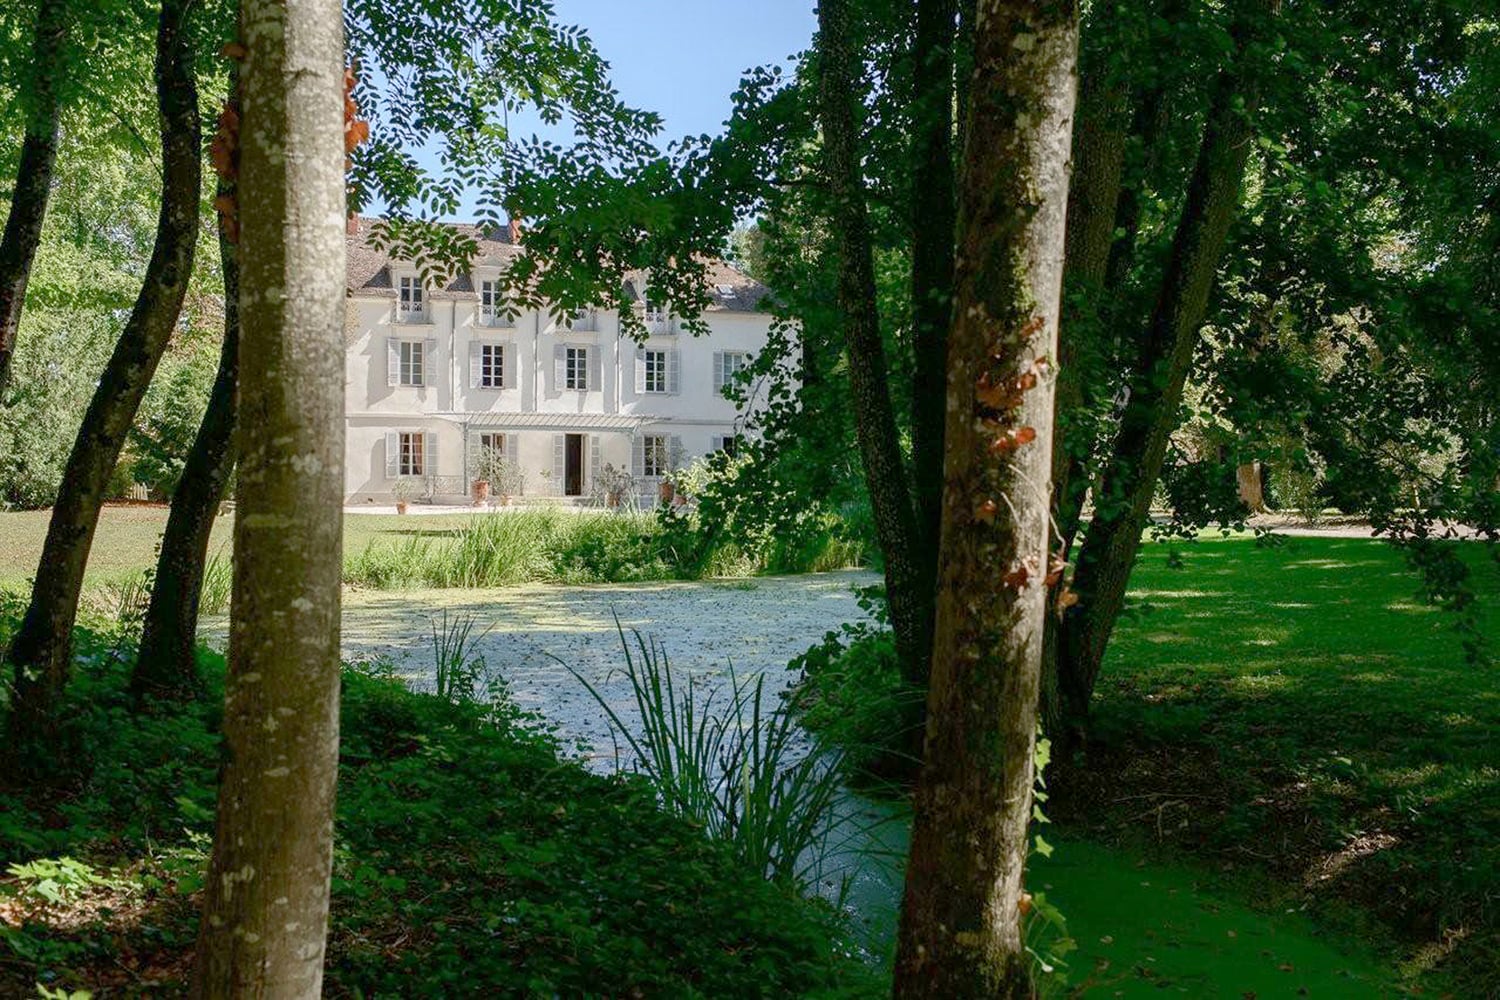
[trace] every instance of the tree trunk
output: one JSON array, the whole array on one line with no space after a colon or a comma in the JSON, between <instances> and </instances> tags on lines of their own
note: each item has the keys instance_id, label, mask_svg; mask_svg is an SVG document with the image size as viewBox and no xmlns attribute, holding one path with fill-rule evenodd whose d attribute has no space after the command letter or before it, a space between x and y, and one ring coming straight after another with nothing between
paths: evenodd
<instances>
[{"instance_id":1,"label":"tree trunk","mask_svg":"<svg viewBox=\"0 0 1500 1000\"><path fill-rule=\"evenodd\" d=\"M338 756L339 657L343 460L344 265L343 33L338 0L244 0L241 9L243 123L240 134L240 309L239 496L234 539L234 577L224 731L227 754L220 785L215 839L193 976L194 997L314 998L320 994L327 924Z\"/></svg>"},{"instance_id":2,"label":"tree trunk","mask_svg":"<svg viewBox=\"0 0 1500 1000\"><path fill-rule=\"evenodd\" d=\"M63 48L67 27L67 0L42 0L39 6L32 52L33 75L28 113L16 181L0 247L0 398L7 386L31 268L41 238L58 144L59 116L58 77L63 73Z\"/></svg>"},{"instance_id":3,"label":"tree trunk","mask_svg":"<svg viewBox=\"0 0 1500 1000\"><path fill-rule=\"evenodd\" d=\"M233 437L238 375L239 326L238 321L238 268L235 251L221 226L219 242L224 284L224 338L217 374L200 428L189 452L175 492L163 536L132 684L134 696L184 697L198 687L195 652L200 599L211 533L234 466ZM236 194L234 180L224 179L218 186L218 196L232 199Z\"/></svg>"},{"instance_id":4,"label":"tree trunk","mask_svg":"<svg viewBox=\"0 0 1500 1000\"><path fill-rule=\"evenodd\" d=\"M1264 498L1263 479L1263 467L1261 461L1253 461L1236 466L1237 493L1240 499L1251 513L1263 513L1267 510Z\"/></svg>"},{"instance_id":5,"label":"tree trunk","mask_svg":"<svg viewBox=\"0 0 1500 1000\"><path fill-rule=\"evenodd\" d=\"M1128 379L1129 396L1095 502L1095 514L1081 545L1072 586L1080 600L1063 621L1058 678L1064 705L1074 728L1083 724L1110 634L1123 606L1127 582L1139 547L1172 432L1176 429L1184 384L1189 373L1220 257L1239 203L1247 159L1254 137L1252 120L1260 89L1245 50L1249 38L1263 33L1278 0L1255 0L1257 9L1235 24L1240 56L1219 75L1205 131L1155 305L1145 331L1141 353Z\"/></svg>"},{"instance_id":6,"label":"tree trunk","mask_svg":"<svg viewBox=\"0 0 1500 1000\"><path fill-rule=\"evenodd\" d=\"M896 997L1031 997L1020 907L1033 788L1033 757L1046 596L1053 397L1078 30L1075 4L1011 1L980 5L975 30L975 67L960 193L960 237L947 386L946 469L937 623L929 691L926 752L918 789L895 972Z\"/></svg>"},{"instance_id":7,"label":"tree trunk","mask_svg":"<svg viewBox=\"0 0 1500 1000\"><path fill-rule=\"evenodd\" d=\"M920 572L925 581L923 618L930 623L933 616L943 484L944 397L947 333L951 321L956 213L952 139L954 90L953 79L957 0L918 0L913 58L912 147L912 315L913 319L912 466L918 525ZM925 630L927 646L930 642L931 624Z\"/></svg>"},{"instance_id":8,"label":"tree trunk","mask_svg":"<svg viewBox=\"0 0 1500 1000\"><path fill-rule=\"evenodd\" d=\"M1089 483L1087 471L1097 429L1088 418L1089 389L1100 374L1092 367L1081 371L1080 357L1095 354L1105 339L1106 271L1115 232L1114 224L1120 196L1128 122L1128 96L1123 83L1107 76L1105 52L1082 56L1073 148L1073 170L1069 187L1064 262L1064 298L1055 399L1054 445L1051 470L1053 514L1064 559L1071 545ZM1065 720L1058 693L1057 662L1059 637L1057 616L1047 615L1045 621L1042 711L1048 735L1059 737ZM1097 349L1089 353L1080 349L1085 344Z\"/></svg>"},{"instance_id":9,"label":"tree trunk","mask_svg":"<svg viewBox=\"0 0 1500 1000\"><path fill-rule=\"evenodd\" d=\"M199 210L202 154L191 28L185 23L193 0L165 0L160 16L155 73L163 149L162 200L154 249L142 288L89 407L71 453L52 514L27 613L8 653L17 671L12 726L17 746L45 736L54 720L55 705L69 674L73 627L86 564L107 486L141 401L178 320L192 271Z\"/></svg>"},{"instance_id":10,"label":"tree trunk","mask_svg":"<svg viewBox=\"0 0 1500 1000\"><path fill-rule=\"evenodd\" d=\"M830 222L839 255L837 299L843 320L856 431L879 544L884 558L887 605L904 678L912 684L925 684L930 648L923 608L930 607L920 566L917 519L903 462L888 382L889 376L877 311L872 252L854 110L858 81L850 31L848 0L823 0L818 6L819 30L818 43L824 162L833 203Z\"/></svg>"}]
</instances>

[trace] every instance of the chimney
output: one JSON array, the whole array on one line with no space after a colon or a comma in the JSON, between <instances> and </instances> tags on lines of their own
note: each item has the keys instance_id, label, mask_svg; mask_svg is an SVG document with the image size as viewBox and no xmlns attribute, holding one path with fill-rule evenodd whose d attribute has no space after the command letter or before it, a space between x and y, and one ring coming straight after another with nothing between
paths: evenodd
<instances>
[{"instance_id":1,"label":"chimney","mask_svg":"<svg viewBox=\"0 0 1500 1000\"><path fill-rule=\"evenodd\" d=\"M508 227L509 243L518 245L521 241L522 231L522 219L518 216L512 215L509 220Z\"/></svg>"}]
</instances>

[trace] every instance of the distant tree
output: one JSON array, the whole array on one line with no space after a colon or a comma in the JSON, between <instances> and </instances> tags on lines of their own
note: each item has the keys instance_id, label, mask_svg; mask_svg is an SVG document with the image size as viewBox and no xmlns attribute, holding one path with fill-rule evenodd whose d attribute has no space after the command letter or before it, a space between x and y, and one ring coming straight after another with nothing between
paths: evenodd
<instances>
[{"instance_id":1,"label":"distant tree","mask_svg":"<svg viewBox=\"0 0 1500 1000\"><path fill-rule=\"evenodd\" d=\"M1065 218L1078 39L1076 4L1014 2L980 4L974 24L974 70L968 93L953 323L948 341L946 453L936 631L928 696L926 745L918 787L896 962L896 997L1033 997L1022 925L1023 880L1032 812L1033 766L1047 589L1055 571L1049 547L1051 445Z\"/></svg>"},{"instance_id":2,"label":"distant tree","mask_svg":"<svg viewBox=\"0 0 1500 1000\"><path fill-rule=\"evenodd\" d=\"M243 103L238 186L240 363L239 494L224 726L226 763L221 776L214 843L193 975L193 996L314 998L320 994L329 902L338 747L343 446L344 215L343 34L337 0L245 0L241 12Z\"/></svg>"},{"instance_id":3,"label":"distant tree","mask_svg":"<svg viewBox=\"0 0 1500 1000\"><path fill-rule=\"evenodd\" d=\"M55 704L68 677L72 650L72 632L88 554L111 477L141 401L177 323L192 272L199 214L201 148L193 30L188 21L194 5L190 0L164 0L158 26L155 76L162 148L162 199L155 245L138 298L96 390L71 453L51 519L29 605L6 656L16 672L11 718L12 746L31 747L51 726Z\"/></svg>"}]
</instances>

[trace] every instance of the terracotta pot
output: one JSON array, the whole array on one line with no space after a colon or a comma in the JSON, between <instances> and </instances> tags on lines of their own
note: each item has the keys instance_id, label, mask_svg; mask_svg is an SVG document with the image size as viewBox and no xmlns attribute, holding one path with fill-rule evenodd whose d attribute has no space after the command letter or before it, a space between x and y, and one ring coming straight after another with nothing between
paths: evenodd
<instances>
[{"instance_id":1,"label":"terracotta pot","mask_svg":"<svg viewBox=\"0 0 1500 1000\"><path fill-rule=\"evenodd\" d=\"M671 503L674 497L675 491L675 486L670 480L662 481L659 485L659 496L662 503Z\"/></svg>"},{"instance_id":2,"label":"terracotta pot","mask_svg":"<svg viewBox=\"0 0 1500 1000\"><path fill-rule=\"evenodd\" d=\"M409 502L405 500L399 500L395 503L397 514L403 515L408 512Z\"/></svg>"},{"instance_id":3,"label":"terracotta pot","mask_svg":"<svg viewBox=\"0 0 1500 1000\"><path fill-rule=\"evenodd\" d=\"M608 507L619 507L621 500L621 494L618 492L611 492L607 494L606 500Z\"/></svg>"},{"instance_id":4,"label":"terracotta pot","mask_svg":"<svg viewBox=\"0 0 1500 1000\"><path fill-rule=\"evenodd\" d=\"M678 493L673 498L674 505L679 507L687 504L688 500L686 495Z\"/></svg>"},{"instance_id":5,"label":"terracotta pot","mask_svg":"<svg viewBox=\"0 0 1500 1000\"><path fill-rule=\"evenodd\" d=\"M473 500L476 505L480 505L486 502L490 495L490 483L486 480L481 479L474 481L471 488Z\"/></svg>"}]
</instances>

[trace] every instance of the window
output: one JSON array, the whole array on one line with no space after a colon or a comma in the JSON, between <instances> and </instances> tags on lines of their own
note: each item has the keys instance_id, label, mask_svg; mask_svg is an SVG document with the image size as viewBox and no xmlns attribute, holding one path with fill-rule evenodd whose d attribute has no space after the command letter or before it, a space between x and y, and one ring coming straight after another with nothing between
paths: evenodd
<instances>
[{"instance_id":1,"label":"window","mask_svg":"<svg viewBox=\"0 0 1500 1000\"><path fill-rule=\"evenodd\" d=\"M425 306L424 291L420 277L404 276L399 279L398 319L402 321L417 322L425 322Z\"/></svg>"},{"instance_id":2,"label":"window","mask_svg":"<svg viewBox=\"0 0 1500 1000\"><path fill-rule=\"evenodd\" d=\"M664 304L661 300L653 300L649 292L643 299L645 314L645 319L652 322L665 320L667 314Z\"/></svg>"},{"instance_id":3,"label":"window","mask_svg":"<svg viewBox=\"0 0 1500 1000\"><path fill-rule=\"evenodd\" d=\"M485 280L480 282L480 307L479 316L481 325L494 326L507 326L511 325L504 313L505 305L498 280Z\"/></svg>"},{"instance_id":4,"label":"window","mask_svg":"<svg viewBox=\"0 0 1500 1000\"><path fill-rule=\"evenodd\" d=\"M501 454L505 452L506 441L504 433L485 432L479 435L480 450L496 452Z\"/></svg>"},{"instance_id":5,"label":"window","mask_svg":"<svg viewBox=\"0 0 1500 1000\"><path fill-rule=\"evenodd\" d=\"M749 363L748 353L733 351L716 352L715 358L714 387L716 392L720 392L726 387L734 384L736 375L748 367Z\"/></svg>"},{"instance_id":6,"label":"window","mask_svg":"<svg viewBox=\"0 0 1500 1000\"><path fill-rule=\"evenodd\" d=\"M664 393L668 391L667 365L667 352L663 350L647 350L643 352L644 374L644 391L651 393Z\"/></svg>"},{"instance_id":7,"label":"window","mask_svg":"<svg viewBox=\"0 0 1500 1000\"><path fill-rule=\"evenodd\" d=\"M503 344L491 344L487 343L480 346L480 368L478 385L482 388L498 389L505 387L504 366L505 349Z\"/></svg>"},{"instance_id":8,"label":"window","mask_svg":"<svg viewBox=\"0 0 1500 1000\"><path fill-rule=\"evenodd\" d=\"M564 389L587 391L589 387L588 382L588 347L567 346L564 353Z\"/></svg>"},{"instance_id":9,"label":"window","mask_svg":"<svg viewBox=\"0 0 1500 1000\"><path fill-rule=\"evenodd\" d=\"M568 329L583 332L595 330L595 310L587 308L583 308L571 313L565 320L565 324Z\"/></svg>"},{"instance_id":10,"label":"window","mask_svg":"<svg viewBox=\"0 0 1500 1000\"><path fill-rule=\"evenodd\" d=\"M424 434L419 432L401 432L399 437L398 475L403 476L425 476L425 461Z\"/></svg>"},{"instance_id":11,"label":"window","mask_svg":"<svg viewBox=\"0 0 1500 1000\"><path fill-rule=\"evenodd\" d=\"M738 451L738 439L734 436L724 436L715 438L716 449L724 453L732 458L736 456Z\"/></svg>"},{"instance_id":12,"label":"window","mask_svg":"<svg viewBox=\"0 0 1500 1000\"><path fill-rule=\"evenodd\" d=\"M399 373L398 384L405 386L424 386L425 348L423 341L401 341L399 347Z\"/></svg>"},{"instance_id":13,"label":"window","mask_svg":"<svg viewBox=\"0 0 1500 1000\"><path fill-rule=\"evenodd\" d=\"M669 460L668 437L659 435L649 435L643 437L642 464L642 474L647 477L662 477L670 471Z\"/></svg>"}]
</instances>

